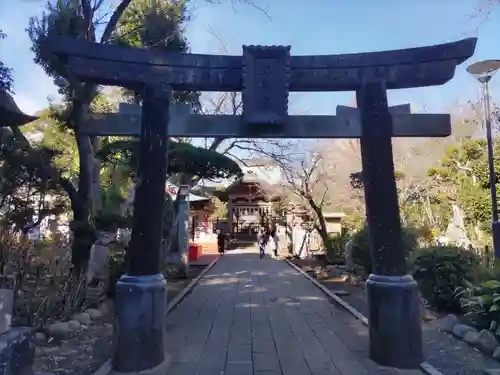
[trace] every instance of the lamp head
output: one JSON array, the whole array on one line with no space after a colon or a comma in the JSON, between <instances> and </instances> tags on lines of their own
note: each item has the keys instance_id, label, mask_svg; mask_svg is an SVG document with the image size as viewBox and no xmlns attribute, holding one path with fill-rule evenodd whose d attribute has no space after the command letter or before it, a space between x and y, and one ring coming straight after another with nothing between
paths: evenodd
<instances>
[{"instance_id":1,"label":"lamp head","mask_svg":"<svg viewBox=\"0 0 500 375\"><path fill-rule=\"evenodd\" d=\"M486 83L490 81L493 76L500 68L500 60L486 60L474 63L466 69L468 73L475 77L478 81L482 83Z\"/></svg>"},{"instance_id":2,"label":"lamp head","mask_svg":"<svg viewBox=\"0 0 500 375\"><path fill-rule=\"evenodd\" d=\"M180 185L178 190L177 195L181 196L181 197L185 198L189 196L190 190L188 185Z\"/></svg>"}]
</instances>

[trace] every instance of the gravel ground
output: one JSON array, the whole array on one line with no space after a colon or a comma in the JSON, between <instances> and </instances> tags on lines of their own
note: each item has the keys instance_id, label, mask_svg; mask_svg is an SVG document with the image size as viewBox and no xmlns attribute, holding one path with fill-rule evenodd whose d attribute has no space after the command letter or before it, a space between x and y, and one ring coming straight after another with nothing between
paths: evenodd
<instances>
[{"instance_id":1,"label":"gravel ground","mask_svg":"<svg viewBox=\"0 0 500 375\"><path fill-rule=\"evenodd\" d=\"M500 362L484 355L477 350L450 334L436 330L436 320L422 323L424 354L427 362L446 375L485 375L484 370L491 369L500 369ZM338 279L322 279L318 281L333 291L344 291L350 294L339 296L364 315L368 317L368 308L366 295L364 289L360 286L352 286L343 282ZM296 264L303 268L321 266L323 262L303 260L298 261L294 260ZM430 311L428 315L438 317L437 313Z\"/></svg>"},{"instance_id":2,"label":"gravel ground","mask_svg":"<svg viewBox=\"0 0 500 375\"><path fill-rule=\"evenodd\" d=\"M422 323L424 352L426 361L443 373L445 375L484 375L484 370L489 369L496 369L500 368L500 362L485 356L475 349L464 342L457 339L450 334L439 331L435 328L436 321ZM351 294L340 297L366 316L368 315L368 309L366 296L362 287L348 285L344 283L325 280L318 280L324 285L331 290L341 290L349 292ZM430 315L436 315L431 312Z\"/></svg>"},{"instance_id":3,"label":"gravel ground","mask_svg":"<svg viewBox=\"0 0 500 375\"><path fill-rule=\"evenodd\" d=\"M70 374L77 375L88 375L92 374L100 368L110 357L112 353L113 324L113 313L111 308L110 312L97 322L92 323L89 328L81 332L75 337L56 343L49 344L41 346L37 344L34 371L52 372L56 375ZM168 301L172 299L188 285L190 281L198 275L205 267L205 265L201 266L190 267L190 278L182 280L168 280L167 285L167 295Z\"/></svg>"}]
</instances>

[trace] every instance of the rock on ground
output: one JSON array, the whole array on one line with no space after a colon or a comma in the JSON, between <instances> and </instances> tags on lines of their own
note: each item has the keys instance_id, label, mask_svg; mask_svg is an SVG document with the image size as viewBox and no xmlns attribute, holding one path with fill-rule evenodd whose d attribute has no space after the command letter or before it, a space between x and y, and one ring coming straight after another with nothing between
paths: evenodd
<instances>
[{"instance_id":1,"label":"rock on ground","mask_svg":"<svg viewBox=\"0 0 500 375\"><path fill-rule=\"evenodd\" d=\"M453 327L458 323L458 319L455 314L450 314L445 317L441 319L437 322L437 325L439 329L445 332L451 333L453 331Z\"/></svg>"},{"instance_id":2,"label":"rock on ground","mask_svg":"<svg viewBox=\"0 0 500 375\"><path fill-rule=\"evenodd\" d=\"M69 327L73 330L77 330L81 328L81 323L76 320L71 320L67 322Z\"/></svg>"},{"instance_id":3,"label":"rock on ground","mask_svg":"<svg viewBox=\"0 0 500 375\"><path fill-rule=\"evenodd\" d=\"M85 312L84 313L80 313L74 314L71 318L71 320L75 320L79 322L80 324L85 325L89 325L91 322L91 318L89 314Z\"/></svg>"},{"instance_id":4,"label":"rock on ground","mask_svg":"<svg viewBox=\"0 0 500 375\"><path fill-rule=\"evenodd\" d=\"M468 343L472 345L477 345L479 341L479 333L474 331L469 331L464 335L463 340Z\"/></svg>"},{"instance_id":5,"label":"rock on ground","mask_svg":"<svg viewBox=\"0 0 500 375\"><path fill-rule=\"evenodd\" d=\"M47 337L45 333L41 332L36 332L35 337L36 342L39 343L45 343L47 341Z\"/></svg>"},{"instance_id":6,"label":"rock on ground","mask_svg":"<svg viewBox=\"0 0 500 375\"><path fill-rule=\"evenodd\" d=\"M102 318L104 314L100 311L96 309L88 309L84 311L89 315L92 320Z\"/></svg>"},{"instance_id":7,"label":"rock on ground","mask_svg":"<svg viewBox=\"0 0 500 375\"><path fill-rule=\"evenodd\" d=\"M498 360L500 359L500 347L497 347L494 351L492 356L494 356L492 357Z\"/></svg>"},{"instance_id":8,"label":"rock on ground","mask_svg":"<svg viewBox=\"0 0 500 375\"><path fill-rule=\"evenodd\" d=\"M474 331L476 330L472 327L468 325L464 324L457 324L453 327L452 332L456 337L463 338L467 332Z\"/></svg>"},{"instance_id":9,"label":"rock on ground","mask_svg":"<svg viewBox=\"0 0 500 375\"><path fill-rule=\"evenodd\" d=\"M64 322L59 322L51 324L50 325L46 327L47 332L49 336L57 338L65 338L70 336L70 335L73 331L70 327L68 323Z\"/></svg>"},{"instance_id":10,"label":"rock on ground","mask_svg":"<svg viewBox=\"0 0 500 375\"><path fill-rule=\"evenodd\" d=\"M494 335L488 330L484 329L480 331L477 346L481 351L487 354L492 355L498 345L498 343Z\"/></svg>"}]
</instances>

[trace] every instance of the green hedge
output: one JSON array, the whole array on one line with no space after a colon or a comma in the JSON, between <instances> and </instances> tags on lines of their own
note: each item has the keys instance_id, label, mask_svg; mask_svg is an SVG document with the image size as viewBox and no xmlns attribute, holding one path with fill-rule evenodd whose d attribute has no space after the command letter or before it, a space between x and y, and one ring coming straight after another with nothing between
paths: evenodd
<instances>
[{"instance_id":1,"label":"green hedge","mask_svg":"<svg viewBox=\"0 0 500 375\"><path fill-rule=\"evenodd\" d=\"M481 260L479 256L468 250L458 247L449 246L445 247L432 247L417 250L412 269L413 275L419 286L422 295L428 302L433 307L439 310L453 312L461 312L461 307L460 300L456 293L457 289L465 287L470 282L475 282L481 269Z\"/></svg>"},{"instance_id":2,"label":"green hedge","mask_svg":"<svg viewBox=\"0 0 500 375\"><path fill-rule=\"evenodd\" d=\"M367 226L355 233L352 237L352 254L354 263L359 266L363 267L367 274L371 273L373 265L372 262ZM417 247L418 237L418 231L412 228L403 228L402 230L404 250L407 258L412 250Z\"/></svg>"}]
</instances>

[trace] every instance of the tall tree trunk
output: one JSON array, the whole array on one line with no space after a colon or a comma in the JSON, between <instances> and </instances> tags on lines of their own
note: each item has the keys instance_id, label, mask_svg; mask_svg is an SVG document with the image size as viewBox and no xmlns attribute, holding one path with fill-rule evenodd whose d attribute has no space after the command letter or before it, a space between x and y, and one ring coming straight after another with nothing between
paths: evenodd
<instances>
[{"instance_id":1,"label":"tall tree trunk","mask_svg":"<svg viewBox=\"0 0 500 375\"><path fill-rule=\"evenodd\" d=\"M92 203L91 211L91 215L93 218L102 207L101 195L100 190L100 183L101 163L100 159L95 156L95 155L100 148L101 143L99 137L92 137L91 141L93 153L92 155L93 159L92 168L92 173L90 198Z\"/></svg>"},{"instance_id":2,"label":"tall tree trunk","mask_svg":"<svg viewBox=\"0 0 500 375\"><path fill-rule=\"evenodd\" d=\"M82 135L77 132L76 137L79 154L79 159L80 169L78 185L78 204L73 209L73 218L72 229L73 233L72 254L72 263L78 273L85 271L90 255L90 249L96 238L90 222L91 212L91 185L94 162L92 145L88 136Z\"/></svg>"},{"instance_id":3,"label":"tall tree trunk","mask_svg":"<svg viewBox=\"0 0 500 375\"><path fill-rule=\"evenodd\" d=\"M87 121L91 104L97 93L97 86L93 83L86 83L81 87L75 87L75 98L72 103L70 118L74 123L75 133L79 155L80 168L78 186L78 200L72 201L73 217L73 226L72 261L75 271L79 273L84 272L89 259L91 246L97 238L91 226L90 220L93 209L92 202L92 197L97 198L96 193L92 194L93 190L92 182L100 171L96 167L94 146L98 146L99 142L95 136L92 140L89 136L79 134L78 129ZM103 32L100 42L105 43L109 40L120 18L132 0L122 0L116 8ZM95 30L93 26L93 10L89 0L81 0L82 8L85 21L88 26L87 41L96 42Z\"/></svg>"},{"instance_id":4,"label":"tall tree trunk","mask_svg":"<svg viewBox=\"0 0 500 375\"><path fill-rule=\"evenodd\" d=\"M329 239L327 227L325 218L322 211L322 207L318 206L315 201L311 198L308 198L307 200L310 206L314 211L317 217L318 224L315 227L319 234L323 242L323 246L327 249L329 248Z\"/></svg>"}]
</instances>

